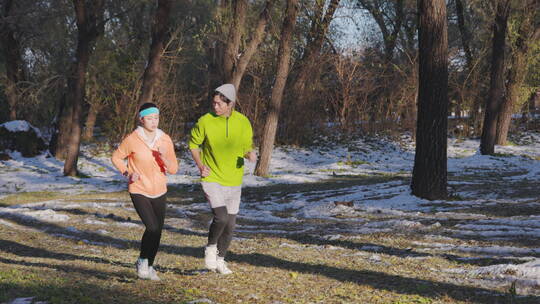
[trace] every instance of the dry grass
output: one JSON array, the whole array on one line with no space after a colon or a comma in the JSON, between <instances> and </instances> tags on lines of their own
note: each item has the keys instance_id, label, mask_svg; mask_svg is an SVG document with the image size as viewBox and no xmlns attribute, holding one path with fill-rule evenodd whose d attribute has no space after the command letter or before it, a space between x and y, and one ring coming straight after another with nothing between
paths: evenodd
<instances>
[{"instance_id":1,"label":"dry grass","mask_svg":"<svg viewBox=\"0 0 540 304\"><path fill-rule=\"evenodd\" d=\"M539 296L520 297L509 293L509 287L480 288L477 279L451 269L472 269L479 265L487 265L494 261L466 260L468 254L449 252L431 252L418 247L414 242L429 242L427 235L420 233L379 233L368 235L346 235L336 240L324 240L313 235L295 234L278 236L265 234L241 234L233 243L228 259L234 275L224 276L202 270L203 247L206 241L206 224L210 217L206 211L187 219L169 211L157 263L163 282L137 280L133 264L138 255L139 242L143 229L124 192L67 196L56 193L30 193L13 195L0 200L2 206L61 199L67 202L93 202L104 206L87 205L56 211L70 216L69 222L52 223L2 217L13 226L0 225L0 303L19 297L32 297L52 303L185 303L207 299L215 303L389 303L396 304L429 303L540 303ZM248 189L244 195L252 199L263 200L271 193L283 196L288 193L321 190L321 185L306 185L303 189L285 184L262 189ZM187 187L171 190L170 205L189 204L203 200L200 192ZM109 202L125 202L124 208L109 207ZM349 187L349 179L335 182L341 187ZM105 226L92 224L88 219L105 222ZM376 184L390 179L378 177ZM365 179L354 183L368 183ZM138 223L137 227L124 225Z\"/></svg>"}]
</instances>

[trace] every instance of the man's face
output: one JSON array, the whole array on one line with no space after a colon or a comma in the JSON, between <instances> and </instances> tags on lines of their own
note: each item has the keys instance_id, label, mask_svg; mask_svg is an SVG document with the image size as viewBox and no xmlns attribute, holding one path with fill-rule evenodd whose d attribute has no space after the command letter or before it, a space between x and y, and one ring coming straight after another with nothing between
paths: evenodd
<instances>
[{"instance_id":1,"label":"man's face","mask_svg":"<svg viewBox=\"0 0 540 304\"><path fill-rule=\"evenodd\" d=\"M228 103L222 100L222 99L218 94L213 97L213 99L212 106L216 115L221 116L225 115L229 115L232 108L232 102Z\"/></svg>"}]
</instances>

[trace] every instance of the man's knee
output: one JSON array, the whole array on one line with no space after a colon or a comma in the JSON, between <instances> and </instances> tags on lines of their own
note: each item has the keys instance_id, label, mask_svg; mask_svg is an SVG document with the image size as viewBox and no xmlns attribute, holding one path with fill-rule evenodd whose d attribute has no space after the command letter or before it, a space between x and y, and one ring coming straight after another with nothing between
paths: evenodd
<instances>
[{"instance_id":1,"label":"man's knee","mask_svg":"<svg viewBox=\"0 0 540 304\"><path fill-rule=\"evenodd\" d=\"M227 218L227 220L226 229L230 231L234 230L234 229L236 222L236 215L231 215L230 213Z\"/></svg>"},{"instance_id":2,"label":"man's knee","mask_svg":"<svg viewBox=\"0 0 540 304\"><path fill-rule=\"evenodd\" d=\"M219 207L213 209L214 217L214 221L219 224L224 225L226 225L228 221L228 216L226 207Z\"/></svg>"}]
</instances>

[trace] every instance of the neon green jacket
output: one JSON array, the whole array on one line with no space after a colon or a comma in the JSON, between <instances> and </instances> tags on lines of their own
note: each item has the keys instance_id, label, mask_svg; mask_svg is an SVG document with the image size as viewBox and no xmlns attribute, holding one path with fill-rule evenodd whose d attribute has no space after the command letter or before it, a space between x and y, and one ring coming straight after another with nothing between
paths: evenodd
<instances>
[{"instance_id":1,"label":"neon green jacket","mask_svg":"<svg viewBox=\"0 0 540 304\"><path fill-rule=\"evenodd\" d=\"M207 113L201 117L191 131L191 137L189 143L189 149L201 149L201 161L212 170L210 175L202 179L204 182L216 182L224 186L237 186L241 185L244 172L244 155L252 149L253 142L252 141L253 133L251 125L247 117L237 111L233 111L229 117L222 117L212 113Z\"/></svg>"}]
</instances>

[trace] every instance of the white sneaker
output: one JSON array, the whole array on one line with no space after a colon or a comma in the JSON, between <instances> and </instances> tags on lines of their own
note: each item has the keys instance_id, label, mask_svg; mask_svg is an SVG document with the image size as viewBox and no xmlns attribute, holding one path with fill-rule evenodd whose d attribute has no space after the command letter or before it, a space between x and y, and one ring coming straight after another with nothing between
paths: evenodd
<instances>
[{"instance_id":1,"label":"white sneaker","mask_svg":"<svg viewBox=\"0 0 540 304\"><path fill-rule=\"evenodd\" d=\"M217 260L217 271L221 274L226 275L234 273L227 267L227 263L225 261L223 257L219 257L218 255Z\"/></svg>"},{"instance_id":2,"label":"white sneaker","mask_svg":"<svg viewBox=\"0 0 540 304\"><path fill-rule=\"evenodd\" d=\"M217 246L215 245L212 245L205 247L205 267L210 270L215 271L217 267Z\"/></svg>"},{"instance_id":3,"label":"white sneaker","mask_svg":"<svg viewBox=\"0 0 540 304\"><path fill-rule=\"evenodd\" d=\"M150 274L149 275L148 259L145 259L139 258L136 263L137 273L138 277L141 279L148 279Z\"/></svg>"},{"instance_id":4,"label":"white sneaker","mask_svg":"<svg viewBox=\"0 0 540 304\"><path fill-rule=\"evenodd\" d=\"M153 281L160 281L162 280L158 277L157 273L153 267L154 266L150 266L149 269L149 274L148 278Z\"/></svg>"}]
</instances>

